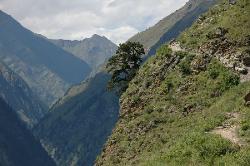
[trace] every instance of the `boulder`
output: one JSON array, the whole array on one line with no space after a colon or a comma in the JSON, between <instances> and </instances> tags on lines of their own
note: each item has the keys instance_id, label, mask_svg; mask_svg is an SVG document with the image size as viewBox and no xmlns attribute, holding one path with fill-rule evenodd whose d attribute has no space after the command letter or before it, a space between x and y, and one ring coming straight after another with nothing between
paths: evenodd
<instances>
[{"instance_id":1,"label":"boulder","mask_svg":"<svg viewBox=\"0 0 250 166\"><path fill-rule=\"evenodd\" d=\"M236 0L229 0L229 4L231 5L235 5L236 4Z\"/></svg>"},{"instance_id":2,"label":"boulder","mask_svg":"<svg viewBox=\"0 0 250 166\"><path fill-rule=\"evenodd\" d=\"M216 29L215 34L217 37L221 37L225 36L228 32L228 30L224 28L220 27Z\"/></svg>"},{"instance_id":3,"label":"boulder","mask_svg":"<svg viewBox=\"0 0 250 166\"><path fill-rule=\"evenodd\" d=\"M245 105L249 107L250 107L250 91L244 98L245 102Z\"/></svg>"},{"instance_id":4,"label":"boulder","mask_svg":"<svg viewBox=\"0 0 250 166\"><path fill-rule=\"evenodd\" d=\"M200 54L202 55L197 55L197 58L192 61L191 65L191 69L196 73L198 73L202 71L206 70L207 66L209 63L211 59L211 58L212 57L207 54Z\"/></svg>"}]
</instances>

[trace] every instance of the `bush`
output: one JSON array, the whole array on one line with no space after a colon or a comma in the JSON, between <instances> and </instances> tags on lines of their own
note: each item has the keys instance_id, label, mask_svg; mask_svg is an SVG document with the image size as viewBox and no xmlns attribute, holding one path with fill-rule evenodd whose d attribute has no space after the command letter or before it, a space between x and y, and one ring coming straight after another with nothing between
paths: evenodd
<instances>
[{"instance_id":1,"label":"bush","mask_svg":"<svg viewBox=\"0 0 250 166\"><path fill-rule=\"evenodd\" d=\"M220 72L217 70L213 68L208 71L209 76L211 79L215 79L219 76Z\"/></svg>"},{"instance_id":2,"label":"bush","mask_svg":"<svg viewBox=\"0 0 250 166\"><path fill-rule=\"evenodd\" d=\"M180 71L183 73L181 74L188 75L192 73L192 72L190 63L186 61L184 61L180 63L179 65Z\"/></svg>"},{"instance_id":3,"label":"bush","mask_svg":"<svg viewBox=\"0 0 250 166\"><path fill-rule=\"evenodd\" d=\"M177 51L176 54L178 56L182 59L187 56L188 56L188 53L184 51Z\"/></svg>"},{"instance_id":4,"label":"bush","mask_svg":"<svg viewBox=\"0 0 250 166\"><path fill-rule=\"evenodd\" d=\"M223 79L225 82L225 89L228 89L234 86L237 86L240 82L240 77L236 74L230 72L226 72L225 74L224 72Z\"/></svg>"},{"instance_id":5,"label":"bush","mask_svg":"<svg viewBox=\"0 0 250 166\"><path fill-rule=\"evenodd\" d=\"M161 46L157 51L157 55L160 56L170 57L172 53L172 49L170 48L169 47L169 46L165 44L166 45Z\"/></svg>"}]
</instances>

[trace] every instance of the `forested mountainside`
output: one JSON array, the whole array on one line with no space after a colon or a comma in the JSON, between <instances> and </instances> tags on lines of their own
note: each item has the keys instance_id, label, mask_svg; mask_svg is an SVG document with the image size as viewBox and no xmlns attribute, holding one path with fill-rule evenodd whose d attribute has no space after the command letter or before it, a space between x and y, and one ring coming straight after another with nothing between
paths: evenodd
<instances>
[{"instance_id":1,"label":"forested mountainside","mask_svg":"<svg viewBox=\"0 0 250 166\"><path fill-rule=\"evenodd\" d=\"M42 143L45 148L55 161L56 161L57 165L64 166L72 165L77 166L89 166L93 165L97 155L100 154L102 148L113 128L118 118L119 106L118 96L106 89L107 83L110 78L108 74L101 72L96 75L96 76L81 84L73 87L68 91L66 95L53 106L50 114L45 118L40 123L34 130L35 135Z\"/></svg>"},{"instance_id":2,"label":"forested mountainside","mask_svg":"<svg viewBox=\"0 0 250 166\"><path fill-rule=\"evenodd\" d=\"M5 100L5 102L12 106L17 113L19 117L27 126L31 127L35 125L47 112L48 108L44 105L32 91L24 81L16 74L10 70L7 66L0 62L0 97Z\"/></svg>"},{"instance_id":3,"label":"forested mountainside","mask_svg":"<svg viewBox=\"0 0 250 166\"><path fill-rule=\"evenodd\" d=\"M17 118L16 113L3 101L5 100L0 99L0 156L0 165L3 166L55 166L55 164L51 158L47 154L38 141L36 141L32 134L28 131L23 123Z\"/></svg>"},{"instance_id":4,"label":"forested mountainside","mask_svg":"<svg viewBox=\"0 0 250 166\"><path fill-rule=\"evenodd\" d=\"M91 70L88 64L76 57L60 48L43 38L24 28L10 16L1 11L0 12L0 57L3 62L13 71L19 75L39 97L42 101L48 105L50 105L56 100L60 97L64 95L65 91L73 84L79 83L86 77L87 77Z\"/></svg>"},{"instance_id":5,"label":"forested mountainside","mask_svg":"<svg viewBox=\"0 0 250 166\"><path fill-rule=\"evenodd\" d=\"M83 60L92 68L92 73L96 73L101 65L108 60L111 56L115 54L117 47L114 43L106 38L107 37L96 35L96 34L91 37L92 38L87 38L83 40L79 41L75 40L74 41L66 40L49 40L53 43Z\"/></svg>"},{"instance_id":6,"label":"forested mountainside","mask_svg":"<svg viewBox=\"0 0 250 166\"><path fill-rule=\"evenodd\" d=\"M166 42L168 42L172 39L176 38L179 34L187 28L191 26L194 21L203 13L205 12L219 0L191 0L186 3L186 5L181 8L170 15L164 18L154 26L142 32L141 32L129 39L131 41L136 41L142 43L147 51L148 55L153 55L160 46Z\"/></svg>"},{"instance_id":7,"label":"forested mountainside","mask_svg":"<svg viewBox=\"0 0 250 166\"><path fill-rule=\"evenodd\" d=\"M250 12L250 0L238 0L234 3L230 4L228 0L223 0L207 13L201 16L195 24L178 38L176 42L173 42L169 45L163 45L157 52L156 56L150 58L141 68L136 76L131 82L127 90L120 99L121 114L118 122L102 153L96 161L96 165L214 165L250 165L250 150L249 146L250 130L250 119L249 96L250 90L249 67L249 50L250 22L249 18Z\"/></svg>"}]
</instances>

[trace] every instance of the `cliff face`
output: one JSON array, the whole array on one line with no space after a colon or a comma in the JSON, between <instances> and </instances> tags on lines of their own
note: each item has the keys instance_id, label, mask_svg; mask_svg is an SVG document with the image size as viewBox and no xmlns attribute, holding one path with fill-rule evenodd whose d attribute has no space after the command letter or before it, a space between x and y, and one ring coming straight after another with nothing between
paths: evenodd
<instances>
[{"instance_id":1,"label":"cliff face","mask_svg":"<svg viewBox=\"0 0 250 166\"><path fill-rule=\"evenodd\" d=\"M6 102L7 103L12 106L17 113L20 119L26 123L29 127L33 127L47 112L48 108L44 105L32 91L24 81L16 74L10 70L7 66L0 62L0 95Z\"/></svg>"},{"instance_id":2,"label":"cliff face","mask_svg":"<svg viewBox=\"0 0 250 166\"><path fill-rule=\"evenodd\" d=\"M120 118L102 153L96 161L96 165L181 165L185 164L190 165L250 165L250 157L249 141L250 135L250 110L245 101L250 88L250 81L246 78L248 72L249 44L248 46L249 26L250 2L245 0L238 0L236 4L232 5L227 1L223 1L207 13L201 16L197 22L174 42L169 45L164 45L158 50L156 55L148 60L141 68L136 76L130 83L129 87L120 100Z\"/></svg>"}]
</instances>

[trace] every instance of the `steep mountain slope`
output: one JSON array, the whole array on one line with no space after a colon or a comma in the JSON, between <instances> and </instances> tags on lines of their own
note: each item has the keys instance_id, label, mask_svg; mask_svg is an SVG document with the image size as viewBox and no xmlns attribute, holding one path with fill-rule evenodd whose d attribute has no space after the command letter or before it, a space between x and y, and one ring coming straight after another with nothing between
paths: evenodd
<instances>
[{"instance_id":1,"label":"steep mountain slope","mask_svg":"<svg viewBox=\"0 0 250 166\"><path fill-rule=\"evenodd\" d=\"M31 165L39 166L55 166L54 162L49 157L45 151L40 144L36 141L32 135L26 128L23 124L17 117L14 111L0 98L0 166L33 166Z\"/></svg>"},{"instance_id":2,"label":"steep mountain slope","mask_svg":"<svg viewBox=\"0 0 250 166\"><path fill-rule=\"evenodd\" d=\"M81 41L59 40L49 40L53 43L67 51L78 57L83 60L91 67L93 71L91 72L96 72L101 65L114 54L117 48L117 46L112 42L105 37L102 37L98 35L94 35L90 38L88 38Z\"/></svg>"},{"instance_id":3,"label":"steep mountain slope","mask_svg":"<svg viewBox=\"0 0 250 166\"><path fill-rule=\"evenodd\" d=\"M23 27L10 16L1 11L0 12L0 57L3 62L10 68L24 79L28 84L33 91L48 105L52 104L58 98L63 95L66 90L70 85L75 84L80 82L90 73L90 69L88 65L83 61L69 53L49 42L45 39L36 35Z\"/></svg>"},{"instance_id":4,"label":"steep mountain slope","mask_svg":"<svg viewBox=\"0 0 250 166\"><path fill-rule=\"evenodd\" d=\"M54 105L50 113L34 130L35 135L42 143L47 151L51 155L58 165L63 166L73 165L78 166L84 165L89 166L93 165L97 155L100 154L102 147L110 134L118 118L119 103L116 95L106 90L106 85L110 77L107 73L99 73L94 77L85 82L70 89L65 96Z\"/></svg>"},{"instance_id":5,"label":"steep mountain slope","mask_svg":"<svg viewBox=\"0 0 250 166\"><path fill-rule=\"evenodd\" d=\"M249 42L246 42L249 35L249 22L250 2L247 0L237 0L236 5L231 5L225 0L212 10L203 16L188 30L179 39L182 43L181 48L178 43L173 43L169 46L162 46L158 51L156 56L151 58L142 67L121 98L120 103L121 111L121 117L118 122L101 155L97 160L96 165L214 165L250 165L250 150L249 146L250 132L250 109L245 103L244 98L249 93L250 87L250 82L246 79L241 80L244 84L240 82L240 75L247 74L238 68L248 68L241 60L249 57ZM234 62L233 67L224 62ZM227 29L227 34L223 33L223 29ZM232 39L234 44L227 44L232 42ZM240 55L237 60L236 55Z\"/></svg>"},{"instance_id":6,"label":"steep mountain slope","mask_svg":"<svg viewBox=\"0 0 250 166\"><path fill-rule=\"evenodd\" d=\"M128 40L133 41L137 41L143 44L149 55L154 55L158 47L162 44L171 40L172 39L176 38L179 34L187 28L191 26L192 24L199 16L200 15L205 12L218 1L216 0L189 0L191 1L187 2L185 6L168 16L163 19L158 23L154 26L150 28L145 31L139 33L130 39Z\"/></svg>"},{"instance_id":7,"label":"steep mountain slope","mask_svg":"<svg viewBox=\"0 0 250 166\"><path fill-rule=\"evenodd\" d=\"M17 113L22 121L23 121L30 127L31 127L37 123L46 113L48 109L41 101L39 101L37 96L35 96L31 90L25 82L17 75L2 63L0 61L0 97L3 99L17 111Z\"/></svg>"},{"instance_id":8,"label":"steep mountain slope","mask_svg":"<svg viewBox=\"0 0 250 166\"><path fill-rule=\"evenodd\" d=\"M100 74L86 82L88 83L81 84L70 89L64 97L56 103L56 106L52 109L52 113L47 116L35 130L36 131L36 135L43 143L47 150L59 164L73 164L80 165L82 164L91 165L95 159L96 155L98 155L109 133L113 128L118 116L119 109L117 96L111 94L106 92L107 76L106 74ZM100 129L88 127L85 128L77 123L83 124L86 122L93 122L100 121L100 124L105 123L100 116L99 112L101 112L103 117L109 117L109 118L107 125ZM81 97L83 95L89 94L90 89L93 88L90 84L97 85L95 89L100 97L95 98L95 102L93 105L85 106L84 101L93 101L92 95L85 96L85 98ZM73 53L74 45L80 43L76 41L73 42L61 41L60 45L67 45L63 48ZM99 137L100 138L94 137L97 133L104 133L105 130L105 136ZM74 125L81 126L76 128L82 132L76 132L73 128ZM68 116L76 112L78 112L76 116ZM73 137L86 138L87 139L73 139ZM99 116L91 116L97 112ZM95 106L102 102L102 106ZM116 115L110 118L109 114ZM89 131L94 129L95 133L94 133ZM105 105L109 105L110 109ZM73 146L69 146L70 142ZM79 117L82 117L80 122ZM84 105L81 107L77 105ZM82 148L77 149L78 146ZM72 51L68 48L72 48ZM89 111L91 107L91 113ZM93 138L89 139L85 137ZM75 47L77 48L82 45ZM73 46L68 46L72 44Z\"/></svg>"}]
</instances>

